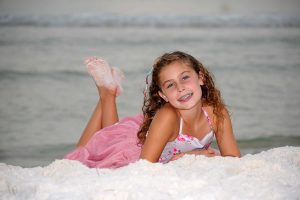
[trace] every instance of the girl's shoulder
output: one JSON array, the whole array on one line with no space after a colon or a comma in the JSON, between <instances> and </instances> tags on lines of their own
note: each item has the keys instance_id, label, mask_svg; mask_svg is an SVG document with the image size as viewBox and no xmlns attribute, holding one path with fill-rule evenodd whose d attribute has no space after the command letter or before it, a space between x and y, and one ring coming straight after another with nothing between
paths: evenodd
<instances>
[{"instance_id":1,"label":"girl's shoulder","mask_svg":"<svg viewBox=\"0 0 300 200\"><path fill-rule=\"evenodd\" d=\"M213 112L214 108L213 106L209 105L204 105L203 108L208 114L210 116L215 117L215 113ZM227 108L225 107L224 107L221 112L222 112L223 115L229 115L229 112Z\"/></svg>"},{"instance_id":2,"label":"girl's shoulder","mask_svg":"<svg viewBox=\"0 0 300 200\"><path fill-rule=\"evenodd\" d=\"M171 106L167 104L166 104L158 110L155 115L151 123L149 130L149 135L154 135L158 134L161 141L162 136L165 139L162 139L168 141L172 138L178 133L180 125L180 117L175 109Z\"/></svg>"},{"instance_id":3,"label":"girl's shoulder","mask_svg":"<svg viewBox=\"0 0 300 200\"><path fill-rule=\"evenodd\" d=\"M175 131L178 129L179 131L180 120L180 116L179 114L174 107L173 107L168 103L167 103L161 107L157 112L154 117L155 121L161 124L161 125L166 124L168 124L168 126L172 127L173 131L177 132Z\"/></svg>"},{"instance_id":4,"label":"girl's shoulder","mask_svg":"<svg viewBox=\"0 0 300 200\"><path fill-rule=\"evenodd\" d=\"M213 106L208 105L205 105L201 108L203 108L203 110L207 113L210 118L213 118L215 114L213 112Z\"/></svg>"},{"instance_id":5,"label":"girl's shoulder","mask_svg":"<svg viewBox=\"0 0 300 200\"><path fill-rule=\"evenodd\" d=\"M168 103L164 104L157 112L156 115L161 116L165 117L163 118L168 118L170 120L178 121L180 120L180 116L176 109Z\"/></svg>"},{"instance_id":6,"label":"girl's shoulder","mask_svg":"<svg viewBox=\"0 0 300 200\"><path fill-rule=\"evenodd\" d=\"M217 130L217 116L214 112L214 107L210 105L207 105L203 106L203 108L206 112L208 115L208 116L213 124L213 129L216 130ZM224 107L221 112L222 112L223 118L226 119L230 118L229 112L226 107Z\"/></svg>"}]
</instances>

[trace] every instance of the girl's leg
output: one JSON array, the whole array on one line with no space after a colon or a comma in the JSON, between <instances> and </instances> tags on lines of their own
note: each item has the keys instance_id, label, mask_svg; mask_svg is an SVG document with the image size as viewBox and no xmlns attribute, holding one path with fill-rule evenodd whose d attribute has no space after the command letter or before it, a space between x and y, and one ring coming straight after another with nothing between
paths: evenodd
<instances>
[{"instance_id":1,"label":"girl's leg","mask_svg":"<svg viewBox=\"0 0 300 200\"><path fill-rule=\"evenodd\" d=\"M108 88L102 87L98 87L97 85L99 96L99 100L86 126L77 145L78 146L82 146L86 145L86 144L94 134L95 133L105 127L112 125L117 122L118 122L118 117L116 103L116 90L106 89Z\"/></svg>"},{"instance_id":2,"label":"girl's leg","mask_svg":"<svg viewBox=\"0 0 300 200\"><path fill-rule=\"evenodd\" d=\"M115 69L111 69L106 62L93 57L88 60L87 65L89 72L93 77L96 83L99 95L99 100L90 119L87 124L82 134L77 146L84 146L96 132L100 130L105 127L115 124L118 120L118 116L116 102L116 96L120 94L122 90L121 87L120 82L123 77L123 75L120 71L116 73ZM102 80L110 76L110 80L105 80L104 85Z\"/></svg>"},{"instance_id":3,"label":"girl's leg","mask_svg":"<svg viewBox=\"0 0 300 200\"><path fill-rule=\"evenodd\" d=\"M99 91L101 95L100 94L101 104L102 114L101 119L101 123L102 127L100 128L106 128L104 127L110 126L114 124L119 121L117 110L116 99L116 90L109 90L103 87L101 87Z\"/></svg>"},{"instance_id":4,"label":"girl's leg","mask_svg":"<svg viewBox=\"0 0 300 200\"><path fill-rule=\"evenodd\" d=\"M102 118L102 110L101 105L101 101L100 98L88 122L82 134L78 143L77 142L77 147L81 146L85 146L86 144L94 134L96 132L102 128L101 122Z\"/></svg>"}]
</instances>

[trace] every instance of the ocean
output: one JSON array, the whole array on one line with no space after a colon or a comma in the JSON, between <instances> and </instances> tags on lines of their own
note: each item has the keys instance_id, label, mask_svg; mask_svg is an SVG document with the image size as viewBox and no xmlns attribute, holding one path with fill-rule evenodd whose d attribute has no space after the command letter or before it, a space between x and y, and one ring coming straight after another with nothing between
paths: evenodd
<instances>
[{"instance_id":1,"label":"ocean","mask_svg":"<svg viewBox=\"0 0 300 200\"><path fill-rule=\"evenodd\" d=\"M98 99L97 91L92 79L87 73L83 62L86 57L95 55L103 57L113 66L119 67L126 75L123 85L125 92L117 99L120 118L141 113L145 76L151 67L154 60L163 53L178 50L184 51L196 57L214 74L216 82L231 113L234 132L243 156L282 146L300 146L300 17L294 16L263 15L255 16L186 16L176 15L167 17L146 15L128 16L108 14L99 15L74 15L46 16L40 17L33 15L20 16L3 14L0 18L0 162L26 167L45 166L57 159L61 159L66 153L74 148Z\"/></svg>"}]
</instances>

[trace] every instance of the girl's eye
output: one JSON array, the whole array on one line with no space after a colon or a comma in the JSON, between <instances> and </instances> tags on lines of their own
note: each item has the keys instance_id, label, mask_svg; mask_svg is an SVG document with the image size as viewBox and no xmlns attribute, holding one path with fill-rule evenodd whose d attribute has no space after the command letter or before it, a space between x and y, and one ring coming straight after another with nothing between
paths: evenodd
<instances>
[{"instance_id":1,"label":"girl's eye","mask_svg":"<svg viewBox=\"0 0 300 200\"><path fill-rule=\"evenodd\" d=\"M189 76L187 74L185 77L184 75L182 79L185 80L189 79Z\"/></svg>"},{"instance_id":2,"label":"girl's eye","mask_svg":"<svg viewBox=\"0 0 300 200\"><path fill-rule=\"evenodd\" d=\"M168 89L172 87L174 84L172 83L168 84L167 87Z\"/></svg>"}]
</instances>

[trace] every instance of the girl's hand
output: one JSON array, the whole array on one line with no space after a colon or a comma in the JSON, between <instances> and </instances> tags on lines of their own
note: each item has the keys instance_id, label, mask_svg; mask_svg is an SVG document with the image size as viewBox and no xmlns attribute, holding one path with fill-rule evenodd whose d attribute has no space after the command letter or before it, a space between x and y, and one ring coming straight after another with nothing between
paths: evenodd
<instances>
[{"instance_id":1,"label":"girl's hand","mask_svg":"<svg viewBox=\"0 0 300 200\"><path fill-rule=\"evenodd\" d=\"M184 156L186 153L180 153L175 155L169 160L172 161L176 160Z\"/></svg>"},{"instance_id":2,"label":"girl's hand","mask_svg":"<svg viewBox=\"0 0 300 200\"><path fill-rule=\"evenodd\" d=\"M212 157L217 155L216 154L215 151L211 148L206 149L208 150L204 149L194 150L183 153L180 153L173 156L170 160L171 161L177 160L178 159L182 157L187 154L200 155L204 155L208 157Z\"/></svg>"}]
</instances>

